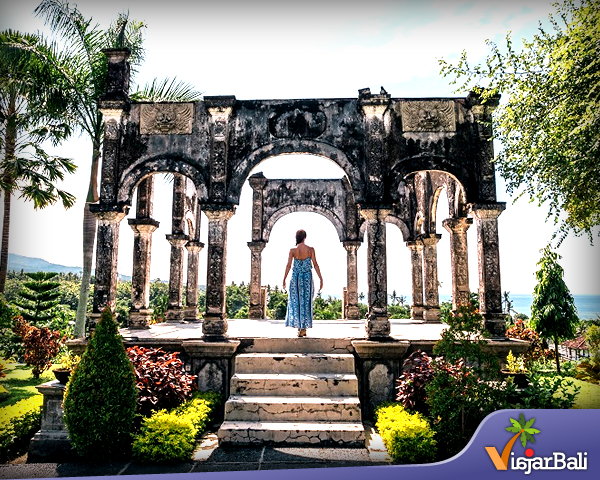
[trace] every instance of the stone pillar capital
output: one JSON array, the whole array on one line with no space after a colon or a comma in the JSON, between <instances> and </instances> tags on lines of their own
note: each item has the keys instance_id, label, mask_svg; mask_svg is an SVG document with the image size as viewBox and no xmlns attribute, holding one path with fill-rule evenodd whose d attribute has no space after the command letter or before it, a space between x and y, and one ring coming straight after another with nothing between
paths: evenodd
<instances>
[{"instance_id":1,"label":"stone pillar capital","mask_svg":"<svg viewBox=\"0 0 600 480\"><path fill-rule=\"evenodd\" d=\"M421 237L421 241L425 247L435 247L441 238L441 234L430 234Z\"/></svg>"},{"instance_id":2,"label":"stone pillar capital","mask_svg":"<svg viewBox=\"0 0 600 480\"><path fill-rule=\"evenodd\" d=\"M203 243L198 241L190 240L185 245L186 250L191 254L197 253L201 251L204 246L204 244Z\"/></svg>"},{"instance_id":3,"label":"stone pillar capital","mask_svg":"<svg viewBox=\"0 0 600 480\"><path fill-rule=\"evenodd\" d=\"M266 246L267 242L263 241L255 241L251 242L247 242L247 244L250 250L254 253L261 253L264 249Z\"/></svg>"},{"instance_id":4,"label":"stone pillar capital","mask_svg":"<svg viewBox=\"0 0 600 480\"><path fill-rule=\"evenodd\" d=\"M358 102L365 116L382 116L385 112L391 102L391 95L383 90L380 94L371 94L370 89L367 88L359 90L359 97Z\"/></svg>"},{"instance_id":5,"label":"stone pillar capital","mask_svg":"<svg viewBox=\"0 0 600 480\"><path fill-rule=\"evenodd\" d=\"M416 240L406 242L407 247L412 251L418 252L422 251L423 247L424 247L423 243L420 239L416 239Z\"/></svg>"},{"instance_id":6,"label":"stone pillar capital","mask_svg":"<svg viewBox=\"0 0 600 480\"><path fill-rule=\"evenodd\" d=\"M149 235L153 233L159 226L159 222L153 219L128 219L128 223L136 235Z\"/></svg>"},{"instance_id":7,"label":"stone pillar capital","mask_svg":"<svg viewBox=\"0 0 600 480\"><path fill-rule=\"evenodd\" d=\"M500 214L505 210L506 206L506 202L496 202L498 203L480 204L471 204L469 209L475 218L481 220L493 220L497 219Z\"/></svg>"},{"instance_id":8,"label":"stone pillar capital","mask_svg":"<svg viewBox=\"0 0 600 480\"><path fill-rule=\"evenodd\" d=\"M231 208L205 209L203 211L209 220L210 221L227 221L234 215L235 211L235 207L233 205Z\"/></svg>"},{"instance_id":9,"label":"stone pillar capital","mask_svg":"<svg viewBox=\"0 0 600 480\"><path fill-rule=\"evenodd\" d=\"M473 222L473 219L465 217L459 217L457 218L450 218L443 220L442 224L447 231L451 234L466 233L467 230Z\"/></svg>"},{"instance_id":10,"label":"stone pillar capital","mask_svg":"<svg viewBox=\"0 0 600 480\"><path fill-rule=\"evenodd\" d=\"M232 112L233 107L236 101L236 96L204 96L204 103L209 114L214 118L228 119Z\"/></svg>"},{"instance_id":11,"label":"stone pillar capital","mask_svg":"<svg viewBox=\"0 0 600 480\"><path fill-rule=\"evenodd\" d=\"M189 236L182 234L168 234L167 233L166 238L168 240L172 247L176 247L180 248L184 247L189 240Z\"/></svg>"},{"instance_id":12,"label":"stone pillar capital","mask_svg":"<svg viewBox=\"0 0 600 480\"><path fill-rule=\"evenodd\" d=\"M387 217L393 210L388 208L366 207L361 207L359 211L361 215L366 220L371 223L374 223L380 221L385 221Z\"/></svg>"},{"instance_id":13,"label":"stone pillar capital","mask_svg":"<svg viewBox=\"0 0 600 480\"><path fill-rule=\"evenodd\" d=\"M362 244L363 243L357 240L352 240L350 241L344 241L343 244L344 247L348 253L355 253Z\"/></svg>"},{"instance_id":14,"label":"stone pillar capital","mask_svg":"<svg viewBox=\"0 0 600 480\"><path fill-rule=\"evenodd\" d=\"M118 224L125 218L130 208L126 206L122 207L118 210L112 210L96 208L95 209L93 204L90 208L91 212L95 215L99 222L107 224L111 223ZM98 207L102 207L99 204Z\"/></svg>"},{"instance_id":15,"label":"stone pillar capital","mask_svg":"<svg viewBox=\"0 0 600 480\"><path fill-rule=\"evenodd\" d=\"M262 172L260 172L250 176L248 180L250 185L254 190L259 189L263 189L266 185L268 183L268 179L266 178Z\"/></svg>"}]
</instances>

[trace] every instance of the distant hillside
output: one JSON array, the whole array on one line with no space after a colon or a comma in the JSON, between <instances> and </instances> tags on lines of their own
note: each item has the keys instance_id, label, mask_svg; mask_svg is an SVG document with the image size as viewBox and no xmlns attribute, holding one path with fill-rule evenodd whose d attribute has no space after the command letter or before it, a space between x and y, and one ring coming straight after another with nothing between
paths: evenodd
<instances>
[{"instance_id":1,"label":"distant hillside","mask_svg":"<svg viewBox=\"0 0 600 480\"><path fill-rule=\"evenodd\" d=\"M82 267L76 267L54 264L42 259L30 257L9 253L8 258L8 270L19 272L35 272L40 271L62 273L71 273L82 274ZM126 281L131 280L131 276L119 274L119 278Z\"/></svg>"}]
</instances>

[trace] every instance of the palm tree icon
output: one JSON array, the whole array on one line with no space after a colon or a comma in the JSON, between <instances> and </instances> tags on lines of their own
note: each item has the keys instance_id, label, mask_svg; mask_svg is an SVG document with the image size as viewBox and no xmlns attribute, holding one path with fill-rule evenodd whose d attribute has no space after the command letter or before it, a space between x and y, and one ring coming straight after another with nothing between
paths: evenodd
<instances>
[{"instance_id":1,"label":"palm tree icon","mask_svg":"<svg viewBox=\"0 0 600 480\"><path fill-rule=\"evenodd\" d=\"M532 428L535 418L533 418L528 421L527 422L522 412L517 420L510 418L511 426L506 428L507 431L515 433L515 435L508 441L503 450L501 457L498 453L495 447L485 447L485 448L489 455L497 470L507 470L509 456L513 446L517 439L520 437L523 447L527 446L527 442L535 443L534 435L541 432L538 429Z\"/></svg>"}]
</instances>

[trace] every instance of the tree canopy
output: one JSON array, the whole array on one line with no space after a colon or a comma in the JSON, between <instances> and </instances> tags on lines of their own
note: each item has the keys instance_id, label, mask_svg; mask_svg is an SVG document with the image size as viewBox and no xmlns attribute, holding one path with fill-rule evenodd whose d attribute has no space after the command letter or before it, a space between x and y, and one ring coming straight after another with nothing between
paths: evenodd
<instances>
[{"instance_id":1,"label":"tree canopy","mask_svg":"<svg viewBox=\"0 0 600 480\"><path fill-rule=\"evenodd\" d=\"M521 50L515 48L510 31L506 37L506 47L502 48L492 41L486 40L490 52L484 62L474 65L469 62L465 51L455 65L440 59L441 74L454 77L453 83L459 85L458 91L471 90L482 95L484 102L500 92L505 98L495 113L493 121L494 137L503 145L495 160L500 173L506 181L509 193L525 194L540 204L547 203L549 209L548 218L552 218L557 227L555 234L559 244L570 231L577 235L586 234L593 240L593 229L600 224L600 170L597 165L600 154L600 0L567 1L555 5L557 13L549 16L550 29L545 29L540 22L537 33L531 40L523 39Z\"/></svg>"}]
</instances>

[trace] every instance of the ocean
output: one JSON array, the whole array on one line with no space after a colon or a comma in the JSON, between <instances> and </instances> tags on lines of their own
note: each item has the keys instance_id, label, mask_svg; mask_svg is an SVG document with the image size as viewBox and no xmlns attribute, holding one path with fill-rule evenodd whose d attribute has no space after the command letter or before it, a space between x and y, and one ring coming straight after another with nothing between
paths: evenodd
<instances>
[{"instance_id":1,"label":"ocean","mask_svg":"<svg viewBox=\"0 0 600 480\"><path fill-rule=\"evenodd\" d=\"M600 316L600 295L573 295L578 313L579 319L594 319L598 316ZM513 303L513 308L516 312L525 314L529 316L531 313L530 308L533 300L532 295L526 294L509 294L510 299ZM451 296L442 294L440 297L440 302L442 301L451 300Z\"/></svg>"}]
</instances>

